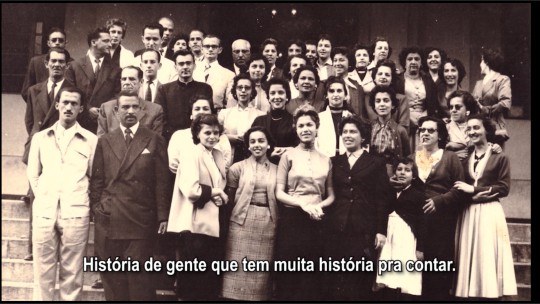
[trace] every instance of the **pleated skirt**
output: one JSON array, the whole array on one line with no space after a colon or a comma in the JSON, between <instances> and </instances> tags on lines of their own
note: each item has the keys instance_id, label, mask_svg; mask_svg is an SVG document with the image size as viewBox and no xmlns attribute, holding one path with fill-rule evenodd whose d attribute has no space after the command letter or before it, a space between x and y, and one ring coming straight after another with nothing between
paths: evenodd
<instances>
[{"instance_id":1,"label":"pleated skirt","mask_svg":"<svg viewBox=\"0 0 540 304\"><path fill-rule=\"evenodd\" d=\"M455 296L460 297L470 297L497 298L502 296L518 294L508 229L504 212L500 202L493 202L470 205L458 218L456 233L456 262L458 266L455 283Z\"/></svg>"}]
</instances>

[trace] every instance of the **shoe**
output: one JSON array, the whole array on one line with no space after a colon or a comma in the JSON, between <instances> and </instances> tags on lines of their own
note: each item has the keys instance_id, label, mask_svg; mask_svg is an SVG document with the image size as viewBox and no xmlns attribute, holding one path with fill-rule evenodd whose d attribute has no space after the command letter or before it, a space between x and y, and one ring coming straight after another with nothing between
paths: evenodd
<instances>
[{"instance_id":1,"label":"shoe","mask_svg":"<svg viewBox=\"0 0 540 304\"><path fill-rule=\"evenodd\" d=\"M93 284L91 287L91 288L96 289L103 289L103 284L101 280L102 279L97 279Z\"/></svg>"},{"instance_id":2,"label":"shoe","mask_svg":"<svg viewBox=\"0 0 540 304\"><path fill-rule=\"evenodd\" d=\"M33 254L31 253L29 254L27 254L24 258L25 261L33 261Z\"/></svg>"}]
</instances>

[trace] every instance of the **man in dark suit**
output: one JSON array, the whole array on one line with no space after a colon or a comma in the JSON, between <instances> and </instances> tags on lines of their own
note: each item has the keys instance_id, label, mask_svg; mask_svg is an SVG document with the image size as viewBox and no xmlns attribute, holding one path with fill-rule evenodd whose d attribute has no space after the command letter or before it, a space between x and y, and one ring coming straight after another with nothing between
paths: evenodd
<instances>
[{"instance_id":1,"label":"man in dark suit","mask_svg":"<svg viewBox=\"0 0 540 304\"><path fill-rule=\"evenodd\" d=\"M47 67L43 63L47 54L41 54L43 55L38 55L31 58L24 81L21 92L22 97L26 103L28 99L28 89L35 84L40 83L48 79L49 75ZM65 49L67 41L65 32L61 29L53 26L49 32L48 37L47 44L49 48L56 48ZM70 58L66 61L68 62L72 59ZM68 57L70 57L68 52Z\"/></svg>"},{"instance_id":2,"label":"man in dark suit","mask_svg":"<svg viewBox=\"0 0 540 304\"><path fill-rule=\"evenodd\" d=\"M159 134L161 134L163 130L163 108L159 105L139 98L140 106L140 110L138 113L138 118L140 123L151 130ZM120 126L120 121L118 115L118 99L115 98L101 105L99 113L97 134L99 137L116 129ZM138 94L140 89L143 74L142 70L134 66L127 66L122 70L121 79L120 79L122 90Z\"/></svg>"},{"instance_id":3,"label":"man in dark suit","mask_svg":"<svg viewBox=\"0 0 540 304\"><path fill-rule=\"evenodd\" d=\"M34 134L50 127L59 120L59 114L55 107L55 101L58 97L58 93L62 88L74 86L69 81L65 80L64 75L69 59L69 55L65 49L53 47L49 50L41 63L47 71L49 78L42 82L31 86L28 90L27 106L25 116L25 124L29 136L25 145L24 152L22 158L23 163L28 164L28 159L31 141ZM28 216L30 216L29 239L28 254L24 260L32 260L32 207ZM30 187L27 196L23 199L32 205L34 196Z\"/></svg>"},{"instance_id":4,"label":"man in dark suit","mask_svg":"<svg viewBox=\"0 0 540 304\"><path fill-rule=\"evenodd\" d=\"M112 63L109 55L111 46L111 40L109 32L106 28L98 28L88 34L87 41L90 48L85 57L75 60L69 67L66 73L66 78L84 92L87 103L87 111L83 112L80 120L81 126L93 132L97 132L97 120L101 104L113 98L120 90L120 83L119 81L121 69Z\"/></svg>"},{"instance_id":5,"label":"man in dark suit","mask_svg":"<svg viewBox=\"0 0 540 304\"><path fill-rule=\"evenodd\" d=\"M208 100L212 100L212 88L208 84L196 81L192 77L195 66L193 54L187 50L180 50L175 53L175 63L178 76L178 80L162 85L158 90L156 98L156 102L162 106L165 115L165 119L163 135L168 141L174 132L178 130L190 127L191 123L191 106L189 101L196 95L207 96Z\"/></svg>"},{"instance_id":6,"label":"man in dark suit","mask_svg":"<svg viewBox=\"0 0 540 304\"><path fill-rule=\"evenodd\" d=\"M101 272L107 301L155 301L155 287L148 272L144 271L143 263L152 256L157 233L164 234L166 229L172 191L168 174L167 151L166 143L162 137L139 123L137 114L140 109L139 98L135 92L121 91L118 98L118 112L121 127L99 138L94 159L92 179L90 185L91 208L95 219L95 252L100 260L118 257L122 260L129 259L139 261L141 270L137 272Z\"/></svg>"},{"instance_id":7,"label":"man in dark suit","mask_svg":"<svg viewBox=\"0 0 540 304\"><path fill-rule=\"evenodd\" d=\"M268 74L266 81L267 81L273 78L283 78L283 69L276 67L276 62L278 58L279 51L278 50L278 41L272 38L266 38L261 45L261 51L262 55L266 57L270 65L270 71Z\"/></svg>"}]
</instances>

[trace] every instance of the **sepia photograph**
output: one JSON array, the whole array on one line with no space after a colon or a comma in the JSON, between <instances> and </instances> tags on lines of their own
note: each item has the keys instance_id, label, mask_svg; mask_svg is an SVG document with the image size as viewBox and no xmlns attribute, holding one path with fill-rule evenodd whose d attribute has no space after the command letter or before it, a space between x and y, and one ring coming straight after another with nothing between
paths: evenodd
<instances>
[{"instance_id":1,"label":"sepia photograph","mask_svg":"<svg viewBox=\"0 0 540 304\"><path fill-rule=\"evenodd\" d=\"M65 3L2 3L2 301L350 301L387 302L420 301L533 301L531 275L531 3L406 3L246 3Z\"/></svg>"}]
</instances>

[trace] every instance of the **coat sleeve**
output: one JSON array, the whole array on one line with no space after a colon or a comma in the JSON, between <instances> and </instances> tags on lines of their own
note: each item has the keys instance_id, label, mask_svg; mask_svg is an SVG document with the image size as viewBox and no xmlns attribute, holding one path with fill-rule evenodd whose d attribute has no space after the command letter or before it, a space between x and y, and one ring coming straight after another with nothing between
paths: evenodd
<instances>
[{"instance_id":1,"label":"coat sleeve","mask_svg":"<svg viewBox=\"0 0 540 304\"><path fill-rule=\"evenodd\" d=\"M163 85L158 88L155 99L155 103L161 105L163 113L167 113L167 105L166 96L164 88L164 86ZM161 133L163 137L167 138L170 138L171 134L167 137L168 131L167 132L168 128L167 116L163 115L162 129L162 133Z\"/></svg>"},{"instance_id":2,"label":"coat sleeve","mask_svg":"<svg viewBox=\"0 0 540 304\"><path fill-rule=\"evenodd\" d=\"M452 182L453 183L457 181L464 181L464 174L463 167L457 155L452 152L444 152L450 154L447 160L447 164L440 164L442 165L446 165L446 174L450 175L449 177ZM436 206L440 206L442 204L447 205L458 204L464 201L467 196L462 192L457 189L452 187L450 190L443 194L437 195L432 198Z\"/></svg>"},{"instance_id":3,"label":"coat sleeve","mask_svg":"<svg viewBox=\"0 0 540 304\"><path fill-rule=\"evenodd\" d=\"M107 116L105 108L105 103L100 106L98 120L97 136L100 137L109 131L108 129Z\"/></svg>"},{"instance_id":4,"label":"coat sleeve","mask_svg":"<svg viewBox=\"0 0 540 304\"><path fill-rule=\"evenodd\" d=\"M28 134L30 135L33 128L34 122L33 111L33 99L31 94L26 97L29 99L25 99L26 103L25 122L26 129Z\"/></svg>"},{"instance_id":5,"label":"coat sleeve","mask_svg":"<svg viewBox=\"0 0 540 304\"><path fill-rule=\"evenodd\" d=\"M35 62L34 58L32 58L28 66L27 70L21 91L21 95L24 101L27 102L28 100L28 89L33 85L37 83L36 75L34 65L35 67Z\"/></svg>"},{"instance_id":6,"label":"coat sleeve","mask_svg":"<svg viewBox=\"0 0 540 304\"><path fill-rule=\"evenodd\" d=\"M155 187L156 187L155 194L155 199L157 207L158 222L167 221L170 208L171 198L172 193L171 180L167 169L168 169L167 147L163 137L159 135L155 136L156 144L156 151L154 159L155 163L154 165Z\"/></svg>"},{"instance_id":7,"label":"coat sleeve","mask_svg":"<svg viewBox=\"0 0 540 304\"><path fill-rule=\"evenodd\" d=\"M490 194L498 193L497 197L499 198L508 196L509 193L511 177L510 176L510 166L508 158L504 155L499 155L496 162L495 167L496 172L485 172L485 174L491 174L496 177L496 181L490 185L486 185L475 187L474 192L476 193L488 190L491 188Z\"/></svg>"},{"instance_id":8,"label":"coat sleeve","mask_svg":"<svg viewBox=\"0 0 540 304\"><path fill-rule=\"evenodd\" d=\"M498 86L497 92L497 96L498 102L489 107L492 114L498 113L505 109L510 109L511 105L512 92L511 91L511 82L509 76L502 75L501 80Z\"/></svg>"},{"instance_id":9,"label":"coat sleeve","mask_svg":"<svg viewBox=\"0 0 540 304\"><path fill-rule=\"evenodd\" d=\"M178 180L177 184L180 192L198 207L201 208L211 199L211 194L212 188L210 185L200 184L200 166L203 166L201 158L201 152L195 151L186 156L186 161L182 163L180 168L178 168L176 177Z\"/></svg>"},{"instance_id":10,"label":"coat sleeve","mask_svg":"<svg viewBox=\"0 0 540 304\"><path fill-rule=\"evenodd\" d=\"M388 177L385 163L381 160L377 162L377 169L373 177L376 181L374 184L378 186L377 193L377 212L376 233L384 234L386 237L387 233L388 217L392 202L395 198L392 194L396 192L391 188Z\"/></svg>"},{"instance_id":11,"label":"coat sleeve","mask_svg":"<svg viewBox=\"0 0 540 304\"><path fill-rule=\"evenodd\" d=\"M40 139L42 138L42 134L35 134L38 136L34 136L31 143L29 157L28 156L27 175L28 179L31 187L34 193L38 193L38 183L39 177L42 173L42 169L40 147Z\"/></svg>"},{"instance_id":12,"label":"coat sleeve","mask_svg":"<svg viewBox=\"0 0 540 304\"><path fill-rule=\"evenodd\" d=\"M105 167L103 153L103 138L99 138L96 147L92 165L92 177L90 180L90 184L89 188L90 192L90 206L93 213L95 208L100 202L102 193L105 187Z\"/></svg>"},{"instance_id":13,"label":"coat sleeve","mask_svg":"<svg viewBox=\"0 0 540 304\"><path fill-rule=\"evenodd\" d=\"M158 111L152 124L152 130L160 135L163 134L163 130L164 116L163 107L160 106Z\"/></svg>"}]
</instances>

